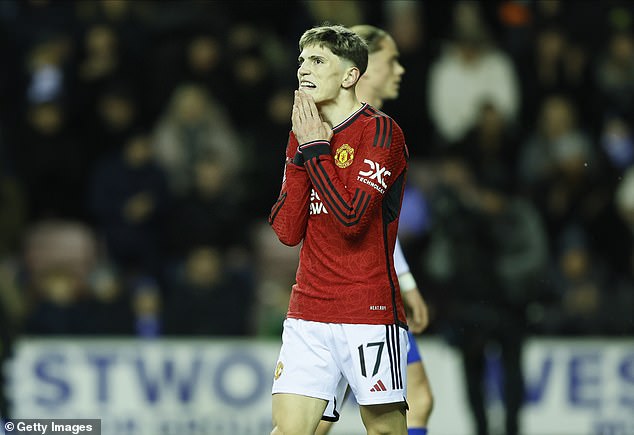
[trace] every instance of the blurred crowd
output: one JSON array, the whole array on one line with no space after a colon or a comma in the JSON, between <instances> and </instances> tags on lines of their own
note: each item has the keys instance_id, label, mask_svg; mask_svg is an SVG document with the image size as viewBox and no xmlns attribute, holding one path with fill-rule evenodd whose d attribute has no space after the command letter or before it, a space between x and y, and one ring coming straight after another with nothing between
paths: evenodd
<instances>
[{"instance_id":1,"label":"blurred crowd","mask_svg":"<svg viewBox=\"0 0 634 435\"><path fill-rule=\"evenodd\" d=\"M400 98L383 107L403 128L412 156L400 227L401 242L432 314L431 330L460 342L460 332L492 323L514 333L561 335L621 335L634 334L634 6L630 1L568 2L553 0L441 1L108 1L3 0L0 6L0 333L4 342L17 335L120 334L134 336L279 336L297 261L297 249L281 246L265 221L280 187L294 89L298 38L305 29L325 21L347 25L371 22L394 35L405 69Z\"/></svg>"}]
</instances>

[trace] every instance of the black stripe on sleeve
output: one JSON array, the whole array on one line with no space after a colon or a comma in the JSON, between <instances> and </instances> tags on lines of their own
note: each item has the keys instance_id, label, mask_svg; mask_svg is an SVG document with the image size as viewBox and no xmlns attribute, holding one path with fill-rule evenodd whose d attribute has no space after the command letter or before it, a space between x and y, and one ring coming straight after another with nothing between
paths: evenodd
<instances>
[{"instance_id":1,"label":"black stripe on sleeve","mask_svg":"<svg viewBox=\"0 0 634 435\"><path fill-rule=\"evenodd\" d=\"M387 128L387 118L385 117L380 117L381 123L381 136L379 142L379 147L382 148L384 147L386 138Z\"/></svg>"},{"instance_id":2,"label":"black stripe on sleeve","mask_svg":"<svg viewBox=\"0 0 634 435\"><path fill-rule=\"evenodd\" d=\"M392 141L392 140L393 120L390 118L386 118L387 122L389 125L386 140L384 143L384 147L388 149L389 149Z\"/></svg>"},{"instance_id":3,"label":"black stripe on sleeve","mask_svg":"<svg viewBox=\"0 0 634 435\"><path fill-rule=\"evenodd\" d=\"M354 194L351 204L348 204L335 188L328 176L327 172L319 160L311 160L306 166L309 175L314 185L320 192L320 196L339 221L344 225L349 227L356 224L360 221L369 205L371 199L371 195L359 189Z\"/></svg>"},{"instance_id":4,"label":"black stripe on sleeve","mask_svg":"<svg viewBox=\"0 0 634 435\"><path fill-rule=\"evenodd\" d=\"M380 118L376 117L378 118L375 118L375 134L373 142L373 147L376 147L379 139L381 126L380 123Z\"/></svg>"},{"instance_id":5,"label":"black stripe on sleeve","mask_svg":"<svg viewBox=\"0 0 634 435\"><path fill-rule=\"evenodd\" d=\"M274 205L270 215L269 218L269 224L271 224L272 225L274 220L281 209L285 201L287 196L286 192L282 193Z\"/></svg>"}]
</instances>

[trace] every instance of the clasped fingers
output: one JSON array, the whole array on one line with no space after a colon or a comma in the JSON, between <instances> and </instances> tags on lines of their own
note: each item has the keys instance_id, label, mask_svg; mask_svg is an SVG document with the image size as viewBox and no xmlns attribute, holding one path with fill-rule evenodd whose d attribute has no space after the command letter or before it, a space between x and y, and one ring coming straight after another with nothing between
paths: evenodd
<instances>
[{"instance_id":1,"label":"clasped fingers","mask_svg":"<svg viewBox=\"0 0 634 435\"><path fill-rule=\"evenodd\" d=\"M293 131L297 139L300 144L317 140L329 140L332 135L328 124L324 123L312 98L302 91L295 91L295 95L291 119Z\"/></svg>"}]
</instances>

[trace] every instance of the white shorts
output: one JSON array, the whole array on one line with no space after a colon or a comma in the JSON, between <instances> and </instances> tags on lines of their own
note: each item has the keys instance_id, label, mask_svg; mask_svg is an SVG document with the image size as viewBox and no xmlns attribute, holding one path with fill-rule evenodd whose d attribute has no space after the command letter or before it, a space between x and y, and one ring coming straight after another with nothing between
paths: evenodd
<instances>
[{"instance_id":1,"label":"white shorts","mask_svg":"<svg viewBox=\"0 0 634 435\"><path fill-rule=\"evenodd\" d=\"M341 324L315 322L289 318L285 320L282 337L282 345L275 372L272 393L292 393L326 400L328 403L322 419L337 421L347 385L349 385L359 405L368 405L392 403L402 403L406 408L406 371L409 343L406 329L395 325Z\"/></svg>"}]
</instances>

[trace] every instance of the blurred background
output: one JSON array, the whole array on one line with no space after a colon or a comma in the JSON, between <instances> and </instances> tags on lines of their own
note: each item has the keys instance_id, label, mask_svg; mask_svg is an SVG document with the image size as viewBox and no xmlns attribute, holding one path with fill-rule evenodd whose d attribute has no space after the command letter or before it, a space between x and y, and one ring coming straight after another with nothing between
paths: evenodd
<instances>
[{"instance_id":1,"label":"blurred background","mask_svg":"<svg viewBox=\"0 0 634 435\"><path fill-rule=\"evenodd\" d=\"M346 25L369 23L386 29L397 42L405 70L399 99L382 108L402 126L412 156L399 233L413 273L429 306L431 322L425 335L452 348L463 348L474 328L484 331L504 330L519 340L559 337L566 343L588 337L624 340L628 352L616 370L629 387L623 403L634 403L634 188L634 4L627 0L565 2L554 0L433 1L102 1L1 0L0 13L0 355L10 362L19 343L31 337L154 339L231 338L256 343L279 338L297 263L297 249L281 246L265 221L280 188L296 72L297 40L304 30L325 21ZM1 401L0 416L10 415L9 399Z\"/></svg>"}]
</instances>

